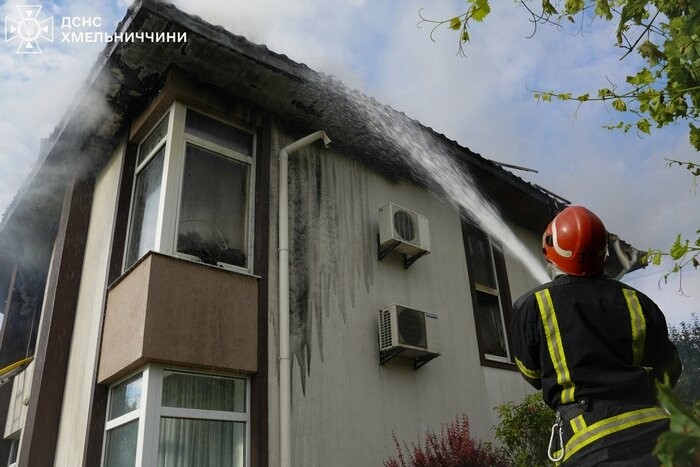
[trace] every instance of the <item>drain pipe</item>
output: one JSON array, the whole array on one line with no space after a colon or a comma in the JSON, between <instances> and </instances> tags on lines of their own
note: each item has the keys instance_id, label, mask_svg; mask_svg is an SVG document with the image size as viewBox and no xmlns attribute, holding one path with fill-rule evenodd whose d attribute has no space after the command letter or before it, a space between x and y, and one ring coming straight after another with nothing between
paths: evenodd
<instances>
[{"instance_id":1,"label":"drain pipe","mask_svg":"<svg viewBox=\"0 0 700 467\"><path fill-rule=\"evenodd\" d=\"M289 314L289 262L288 239L289 224L288 211L288 159L289 155L318 140L322 139L326 148L330 145L331 141L324 131L317 131L290 144L279 151L279 244L279 356L280 438L280 467L291 467L291 372Z\"/></svg>"}]
</instances>

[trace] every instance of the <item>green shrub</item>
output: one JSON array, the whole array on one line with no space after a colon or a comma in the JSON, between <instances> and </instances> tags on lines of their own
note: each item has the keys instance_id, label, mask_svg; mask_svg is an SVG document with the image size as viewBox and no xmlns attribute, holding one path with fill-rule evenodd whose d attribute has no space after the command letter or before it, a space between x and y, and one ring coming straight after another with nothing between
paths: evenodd
<instances>
[{"instance_id":1,"label":"green shrub","mask_svg":"<svg viewBox=\"0 0 700 467\"><path fill-rule=\"evenodd\" d=\"M510 402L495 407L500 419L499 425L495 427L496 435L502 446L500 450L502 456L506 458L510 465L521 467L546 466L553 465L548 459L547 451L551 428L555 419L553 411L544 403L541 393L535 393L528 396L519 403Z\"/></svg>"},{"instance_id":2,"label":"green shrub","mask_svg":"<svg viewBox=\"0 0 700 467\"><path fill-rule=\"evenodd\" d=\"M405 444L401 446L394 433L393 438L398 452L397 457L392 457L384 463L384 467L507 467L507 463L501 458L499 454L486 443L478 442L471 437L468 418L463 414L461 421L457 418L452 422L443 427L439 435L431 431L426 433L423 447L419 444L412 443L410 448Z\"/></svg>"},{"instance_id":3,"label":"green shrub","mask_svg":"<svg viewBox=\"0 0 700 467\"><path fill-rule=\"evenodd\" d=\"M696 400L694 410L688 409L677 394L673 392L667 384L657 383L657 390L659 401L671 416L670 425L670 430L660 436L654 451L664 467L677 467L696 466L700 465L700 428L699 405Z\"/></svg>"}]
</instances>

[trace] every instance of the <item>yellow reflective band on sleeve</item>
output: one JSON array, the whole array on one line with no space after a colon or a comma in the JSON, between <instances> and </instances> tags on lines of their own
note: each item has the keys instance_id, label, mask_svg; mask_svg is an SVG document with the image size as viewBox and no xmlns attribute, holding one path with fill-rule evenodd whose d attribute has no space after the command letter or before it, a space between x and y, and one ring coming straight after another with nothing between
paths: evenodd
<instances>
[{"instance_id":1,"label":"yellow reflective band on sleeve","mask_svg":"<svg viewBox=\"0 0 700 467\"><path fill-rule=\"evenodd\" d=\"M638 425L668 418L668 414L658 407L652 407L628 412L599 421L588 426L584 426L582 430L575 432L571 439L566 444L565 455L562 461L563 463L579 451L590 444L604 437L631 427Z\"/></svg>"},{"instance_id":2,"label":"yellow reflective band on sleeve","mask_svg":"<svg viewBox=\"0 0 700 467\"><path fill-rule=\"evenodd\" d=\"M526 367L518 358L514 358L517 366L523 375L524 375L528 378L533 379L540 379L541 377L541 370L531 370Z\"/></svg>"},{"instance_id":3,"label":"yellow reflective band on sleeve","mask_svg":"<svg viewBox=\"0 0 700 467\"><path fill-rule=\"evenodd\" d=\"M586 423L583 417L583 414L581 414L571 420L570 422L572 429L574 433L577 433L586 429Z\"/></svg>"},{"instance_id":4,"label":"yellow reflective band on sleeve","mask_svg":"<svg viewBox=\"0 0 700 467\"><path fill-rule=\"evenodd\" d=\"M570 376L569 370L567 364L557 320L549 289L546 289L535 293L545 333L550 357L557 375L557 383L562 386L561 401L562 404L570 403L575 401L575 388Z\"/></svg>"},{"instance_id":5,"label":"yellow reflective band on sleeve","mask_svg":"<svg viewBox=\"0 0 700 467\"><path fill-rule=\"evenodd\" d=\"M632 364L636 366L640 365L644 357L644 350L646 334L646 324L644 315L639 300L635 291L628 289L623 289L623 293L629 310L631 323L632 341L632 350L633 360Z\"/></svg>"}]
</instances>

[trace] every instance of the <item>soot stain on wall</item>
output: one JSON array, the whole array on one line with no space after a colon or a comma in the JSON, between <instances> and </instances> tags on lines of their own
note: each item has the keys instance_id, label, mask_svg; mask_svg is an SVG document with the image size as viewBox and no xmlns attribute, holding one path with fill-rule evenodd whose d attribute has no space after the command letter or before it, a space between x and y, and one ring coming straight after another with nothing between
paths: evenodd
<instances>
[{"instance_id":1,"label":"soot stain on wall","mask_svg":"<svg viewBox=\"0 0 700 467\"><path fill-rule=\"evenodd\" d=\"M291 351L300 366L302 389L305 394L306 379L311 373L312 334L315 333L319 358L323 361L323 319L327 317L340 315L344 322L356 304L356 293L369 290L374 278L373 238L369 205L366 169L356 162L316 148L310 148L290 159L289 177L290 221L290 315Z\"/></svg>"}]
</instances>

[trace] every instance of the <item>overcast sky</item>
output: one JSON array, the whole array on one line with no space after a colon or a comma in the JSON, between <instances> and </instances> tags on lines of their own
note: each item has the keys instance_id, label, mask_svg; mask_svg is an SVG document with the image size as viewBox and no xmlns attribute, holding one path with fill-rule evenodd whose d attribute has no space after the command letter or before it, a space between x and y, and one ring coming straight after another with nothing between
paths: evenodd
<instances>
[{"instance_id":1,"label":"overcast sky","mask_svg":"<svg viewBox=\"0 0 700 467\"><path fill-rule=\"evenodd\" d=\"M331 74L430 127L489 159L537 169L540 173L515 172L519 176L540 185L577 204L583 204L599 214L609 229L640 249L668 248L678 233L695 240L700 223L700 198L691 189L691 177L683 169L665 167L664 157L698 161L698 155L688 143L686 122L642 137L632 132L626 135L605 130L601 125L620 121L620 114L605 106L591 103L578 109L571 103L537 103L528 89L569 91L581 93L623 82L625 75L635 68L634 57L620 62L621 51L613 47L612 25L585 22L583 35L576 24L563 31L541 26L533 38L525 39L532 31L523 10L513 2L492 1L493 12L486 22L473 28L466 58L457 56L457 34L444 28L429 39L430 26L417 27L421 7L426 17L447 18L460 12L464 1L276 0L177 0L175 5L319 71ZM0 211L5 208L36 160L40 139L47 136L59 120L83 81L103 44L61 43L59 24L55 24L55 43L41 41L42 54L16 54L17 41L2 41L0 61ZM684 295L679 293L679 276L673 276L668 285L657 286L665 268L651 267L625 278L630 284L646 293L660 305L672 324L688 319L691 312L700 312L700 272L687 270L681 279ZM127 10L124 1L11 1L5 2L0 9L4 17L17 18L16 5L42 4L42 17L101 17L103 32L112 32Z\"/></svg>"}]
</instances>

